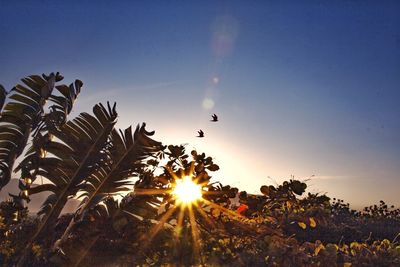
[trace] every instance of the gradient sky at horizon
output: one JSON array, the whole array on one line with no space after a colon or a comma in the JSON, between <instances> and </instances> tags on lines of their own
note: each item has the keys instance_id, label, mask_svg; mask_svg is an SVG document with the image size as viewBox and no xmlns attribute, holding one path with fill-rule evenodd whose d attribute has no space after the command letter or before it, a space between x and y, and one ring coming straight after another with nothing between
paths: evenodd
<instances>
[{"instance_id":1,"label":"gradient sky at horizon","mask_svg":"<svg viewBox=\"0 0 400 267\"><path fill-rule=\"evenodd\" d=\"M0 0L0 83L9 89L26 75L59 71L65 76L65 84L79 78L85 83L74 113L90 109L96 102L117 101L120 128L146 121L149 130L156 130L155 138L167 144L186 144L189 150L193 148L213 156L222 169L213 177L225 184L232 184L253 193L263 184L279 183L293 175L302 179L309 178L310 192L327 192L329 196L342 198L357 207L372 204L381 199L400 206L398 192L400 184L400 2L394 1L301 1L250 1L203 1L196 4L179 1L119 1L17 1L13 2ZM212 112L220 115L220 122L215 124L209 122ZM207 137L200 139L195 137L197 129L203 129Z\"/></svg>"}]
</instances>

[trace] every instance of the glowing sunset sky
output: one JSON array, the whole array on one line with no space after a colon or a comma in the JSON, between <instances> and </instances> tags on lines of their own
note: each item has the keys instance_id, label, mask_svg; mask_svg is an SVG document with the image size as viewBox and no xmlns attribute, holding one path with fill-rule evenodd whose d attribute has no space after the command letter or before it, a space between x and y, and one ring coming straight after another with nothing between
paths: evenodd
<instances>
[{"instance_id":1,"label":"glowing sunset sky","mask_svg":"<svg viewBox=\"0 0 400 267\"><path fill-rule=\"evenodd\" d=\"M193 148L213 156L222 169L213 178L255 193L262 184L279 183L293 175L302 180L314 175L308 183L312 192L328 192L329 196L342 198L356 206L371 204L383 199L389 203L399 205L398 191L400 187L400 1L336 1L330 4L319 1L290 2L244 1L200 1L197 5L176 1L135 1L122 1L117 4L112 1L78 1L68 4L56 1L0 1L0 83L9 89L26 75L59 71L64 75L66 84L79 77L85 84L74 113L89 111L96 102L117 101L120 128L146 121L148 130L156 130L155 138L167 144L187 144L189 150ZM219 114L220 122L210 123L212 113ZM195 138L198 129L205 131L205 139Z\"/></svg>"}]
</instances>

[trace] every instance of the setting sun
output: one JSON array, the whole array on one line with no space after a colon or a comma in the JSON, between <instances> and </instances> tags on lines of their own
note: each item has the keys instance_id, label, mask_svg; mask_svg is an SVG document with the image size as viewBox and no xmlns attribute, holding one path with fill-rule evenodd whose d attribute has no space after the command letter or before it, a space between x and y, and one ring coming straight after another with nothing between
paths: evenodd
<instances>
[{"instance_id":1,"label":"setting sun","mask_svg":"<svg viewBox=\"0 0 400 267\"><path fill-rule=\"evenodd\" d=\"M176 185L174 191L173 189L173 193L176 197L178 201L185 204L193 202L201 198L202 197L201 186L193 182L192 178L188 176L185 176L185 177L176 181Z\"/></svg>"}]
</instances>

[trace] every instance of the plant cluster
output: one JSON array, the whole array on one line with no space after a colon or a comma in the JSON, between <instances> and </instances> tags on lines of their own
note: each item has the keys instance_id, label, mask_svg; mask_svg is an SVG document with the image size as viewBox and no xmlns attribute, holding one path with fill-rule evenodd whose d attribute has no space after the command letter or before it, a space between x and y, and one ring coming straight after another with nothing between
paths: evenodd
<instances>
[{"instance_id":1,"label":"plant cluster","mask_svg":"<svg viewBox=\"0 0 400 267\"><path fill-rule=\"evenodd\" d=\"M139 125L134 132L131 127L121 130L115 128L117 114L115 106L98 104L93 109L93 115L84 112L72 119L67 118L83 84L78 80L68 86L56 84L64 78L59 73L39 76L35 75L22 80L25 85L17 85L8 93L0 86L0 185L5 186L15 172L19 177L20 193L0 203L0 266L121 266L132 265L157 266L400 266L400 247L398 240L400 229L400 211L382 201L361 211L352 210L343 200L331 199L325 195L306 193L307 183L292 178L280 185L265 185L260 188L260 194L252 194L211 180L219 168L212 158L194 150L188 153L184 145L164 145L150 138L154 132L145 131L145 124ZM202 198L192 203L180 203L173 192L174 186L184 177L189 177L202 188ZM49 194L37 215L29 215L25 203L30 202L30 196L44 192ZM81 200L81 205L71 214L61 214L65 205L72 198ZM39 185L35 183L38 177L44 177L45 182Z\"/></svg>"}]
</instances>

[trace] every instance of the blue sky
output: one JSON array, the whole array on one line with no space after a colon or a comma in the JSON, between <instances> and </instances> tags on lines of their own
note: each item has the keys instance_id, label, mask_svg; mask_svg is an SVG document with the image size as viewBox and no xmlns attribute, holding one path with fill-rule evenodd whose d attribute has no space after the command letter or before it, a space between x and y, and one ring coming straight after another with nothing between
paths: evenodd
<instances>
[{"instance_id":1,"label":"blue sky","mask_svg":"<svg viewBox=\"0 0 400 267\"><path fill-rule=\"evenodd\" d=\"M331 196L343 198L356 206L371 204L382 199L400 206L397 196L400 180L400 4L395 1L301 1L201 1L196 4L180 1L119 1L63 1L0 1L0 83L9 89L26 75L60 70L68 83L77 78L83 80L85 86L77 104L76 112L90 109L96 102L117 101L120 115L119 126L123 127L145 121L149 130L156 130L156 139L168 143L187 143L189 149L194 148L212 155L221 167L215 179L256 193L261 184L279 183L291 175L303 179L314 175L309 182L311 192L327 192ZM221 121L215 125L209 122L211 113L219 114ZM204 130L206 139L194 138L199 128Z\"/></svg>"}]
</instances>

